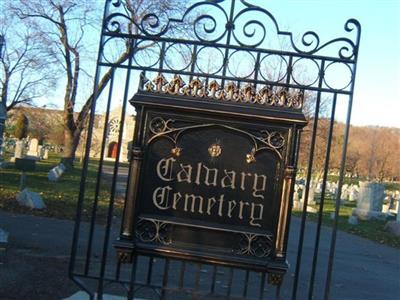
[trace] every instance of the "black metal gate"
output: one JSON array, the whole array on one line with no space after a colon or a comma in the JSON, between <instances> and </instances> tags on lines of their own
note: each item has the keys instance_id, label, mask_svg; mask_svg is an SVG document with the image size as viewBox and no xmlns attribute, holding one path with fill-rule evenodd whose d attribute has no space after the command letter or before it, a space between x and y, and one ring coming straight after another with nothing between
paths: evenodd
<instances>
[{"instance_id":1,"label":"black metal gate","mask_svg":"<svg viewBox=\"0 0 400 300\"><path fill-rule=\"evenodd\" d=\"M322 43L316 32L308 31L298 40L289 32L280 30L277 22L271 13L244 0L226 0L192 1L179 7L168 7L149 5L150 10L141 7L142 1L106 0L95 80L96 101L92 105L89 123L69 272L71 279L94 298L101 299L105 293L132 298L223 299L309 299L330 297L341 190L345 172L345 161L360 36L360 24L354 19L347 21L344 28L349 37L341 37ZM212 96L210 101L249 103L276 108L277 114L291 110L303 111L309 119L309 129L303 133L300 156L306 156L304 168L305 186L303 207L300 218L292 218L287 253L290 266L282 284L273 277L267 278L266 273L255 269L237 268L174 258L165 258L154 255L134 255L132 263L124 263L124 254L118 256L113 244L124 229L120 227L127 222L127 182L136 174L131 174L133 160L125 163L126 157L131 158L136 143L132 130L134 113L128 102L138 90L160 91L167 85L181 89L187 87L187 93L201 93L202 88ZM322 217L327 190L327 181L331 166L331 153L339 150L342 158L338 164L338 186L335 196L335 208L328 253L320 253ZM321 172L322 184L316 222L308 228L314 238L306 238L307 205L313 174ZM345 107L347 116L345 126L336 127L335 114ZM340 149L332 144L334 133L341 137ZM312 244L308 259L304 259L305 244ZM138 132L140 125L135 124L135 137L141 139ZM322 122L326 129L325 135L320 135ZM319 139L323 140L323 147L316 147ZM289 210L294 205L290 195ZM142 112L138 111L136 116L139 121Z\"/></svg>"}]
</instances>

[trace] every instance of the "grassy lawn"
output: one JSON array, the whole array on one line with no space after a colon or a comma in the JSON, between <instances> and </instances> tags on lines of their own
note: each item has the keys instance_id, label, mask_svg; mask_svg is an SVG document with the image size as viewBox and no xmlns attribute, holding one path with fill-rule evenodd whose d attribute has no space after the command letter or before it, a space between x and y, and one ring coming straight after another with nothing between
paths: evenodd
<instances>
[{"instance_id":1,"label":"grassy lawn","mask_svg":"<svg viewBox=\"0 0 400 300\"><path fill-rule=\"evenodd\" d=\"M58 182L50 182L47 177L49 170L53 168L60 161L60 157L53 154L47 160L43 160L36 163L36 170L33 172L27 172L27 178L26 185L29 190L40 194L47 207L45 210L34 210L19 206L15 198L19 191L20 177L20 171L16 169L12 163L6 168L0 170L0 208L8 211L60 218L74 220L76 213L76 208L79 192L81 172L81 167L77 161L75 164L75 169L67 172L60 178ZM97 164L94 162L89 164L82 218L87 221L90 217L92 210L97 172ZM98 222L103 222L107 213L108 205L110 194L110 180L104 180L101 185L97 214ZM117 200L115 208L115 214L120 214L122 210L121 201Z\"/></svg>"},{"instance_id":2,"label":"grassy lawn","mask_svg":"<svg viewBox=\"0 0 400 300\"><path fill-rule=\"evenodd\" d=\"M352 209L356 207L356 202L349 202L351 203L341 204L340 209L338 223L338 228L343 231L363 237L379 243L388 245L400 249L400 237L397 237L384 230L385 222L384 221L372 220L367 221L361 220L358 221L358 225L352 225L347 222L352 213ZM335 211L334 201L329 198L325 200L323 212L323 224L327 226L333 226L334 221L330 217L331 213ZM316 221L318 220L318 213L307 213L307 220ZM302 212L298 210L293 212L294 215L301 216ZM319 204L315 205L310 205L319 211Z\"/></svg>"}]
</instances>

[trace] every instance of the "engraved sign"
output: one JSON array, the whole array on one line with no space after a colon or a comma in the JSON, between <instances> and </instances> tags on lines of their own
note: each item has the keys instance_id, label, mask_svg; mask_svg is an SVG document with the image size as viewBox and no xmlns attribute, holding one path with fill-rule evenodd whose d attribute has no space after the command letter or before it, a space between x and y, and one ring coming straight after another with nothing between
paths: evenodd
<instances>
[{"instance_id":1,"label":"engraved sign","mask_svg":"<svg viewBox=\"0 0 400 300\"><path fill-rule=\"evenodd\" d=\"M140 195L142 200L137 205L138 218L135 236L138 244L147 247L157 245L158 249L180 248L201 256L204 252L219 258L228 254L243 262L271 256L272 251L279 206L275 199L279 196L280 180L283 170L282 159L286 151L285 137L288 131L271 127L250 128L215 122L206 123L201 119L176 116L149 115L146 136L146 151L143 164L143 182Z\"/></svg>"},{"instance_id":2,"label":"engraved sign","mask_svg":"<svg viewBox=\"0 0 400 300\"><path fill-rule=\"evenodd\" d=\"M115 243L121 262L129 262L134 254L147 254L208 263L214 263L243 268L264 271L279 277L286 271L287 265L285 252L291 191L293 187L296 144L298 133L305 123L303 115L299 111L281 112L245 105L241 108L223 103L205 103L195 102L189 97L175 98L177 79L168 86L169 96L156 97L156 92L149 90L138 92L132 100L139 114L135 136L136 141L132 151L128 188L120 239ZM248 112L248 116L242 116L243 112ZM210 111L210 106L217 109Z\"/></svg>"}]
</instances>

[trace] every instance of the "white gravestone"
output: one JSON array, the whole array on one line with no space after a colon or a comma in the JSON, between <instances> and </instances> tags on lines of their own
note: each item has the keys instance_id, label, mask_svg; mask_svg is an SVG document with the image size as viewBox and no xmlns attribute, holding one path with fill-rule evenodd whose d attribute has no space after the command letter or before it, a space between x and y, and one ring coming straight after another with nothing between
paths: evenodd
<instances>
[{"instance_id":1,"label":"white gravestone","mask_svg":"<svg viewBox=\"0 0 400 300\"><path fill-rule=\"evenodd\" d=\"M394 235L398 237L400 237L400 201L399 192L397 191L394 193L395 203L397 206L397 213L396 220L394 221L390 221L385 225L385 229Z\"/></svg>"},{"instance_id":2,"label":"white gravestone","mask_svg":"<svg viewBox=\"0 0 400 300\"><path fill-rule=\"evenodd\" d=\"M49 156L49 151L47 148L44 150L43 159L46 160L47 160Z\"/></svg>"},{"instance_id":3,"label":"white gravestone","mask_svg":"<svg viewBox=\"0 0 400 300\"><path fill-rule=\"evenodd\" d=\"M314 199L315 194L313 184L312 186L312 181L309 188L308 197L308 202L307 200L308 205L315 205L316 203ZM306 195L305 190L305 186L302 191L302 200L301 198L302 205L302 207L305 202L305 197Z\"/></svg>"},{"instance_id":4,"label":"white gravestone","mask_svg":"<svg viewBox=\"0 0 400 300\"><path fill-rule=\"evenodd\" d=\"M336 197L338 189L338 187L337 183L331 183L329 188L329 192L331 193Z\"/></svg>"},{"instance_id":5,"label":"white gravestone","mask_svg":"<svg viewBox=\"0 0 400 300\"><path fill-rule=\"evenodd\" d=\"M16 142L15 146L14 161L15 159L16 158L23 158L23 154L24 146L23 141L20 140Z\"/></svg>"},{"instance_id":6,"label":"white gravestone","mask_svg":"<svg viewBox=\"0 0 400 300\"><path fill-rule=\"evenodd\" d=\"M29 145L29 149L27 155L32 157L35 158L39 158L38 147L38 140L36 138L32 138L34 139L31 139Z\"/></svg>"},{"instance_id":7,"label":"white gravestone","mask_svg":"<svg viewBox=\"0 0 400 300\"><path fill-rule=\"evenodd\" d=\"M347 201L349 197L349 191L348 184L347 186L346 184L342 186L342 189L340 199L343 201Z\"/></svg>"},{"instance_id":8,"label":"white gravestone","mask_svg":"<svg viewBox=\"0 0 400 300\"><path fill-rule=\"evenodd\" d=\"M316 187L315 189L315 193L319 193L318 194L322 193L322 182L319 182Z\"/></svg>"},{"instance_id":9,"label":"white gravestone","mask_svg":"<svg viewBox=\"0 0 400 300\"><path fill-rule=\"evenodd\" d=\"M48 180L54 182L58 181L61 176L62 176L65 171L65 166L61 163L49 171L48 176Z\"/></svg>"},{"instance_id":10,"label":"white gravestone","mask_svg":"<svg viewBox=\"0 0 400 300\"><path fill-rule=\"evenodd\" d=\"M42 209L46 208L46 206L38 193L32 192L25 188L25 189L18 193L16 198L19 204L33 209Z\"/></svg>"},{"instance_id":11,"label":"white gravestone","mask_svg":"<svg viewBox=\"0 0 400 300\"><path fill-rule=\"evenodd\" d=\"M295 190L293 194L293 208L296 209L300 209L302 208L301 205L299 197L298 189L295 188Z\"/></svg>"},{"instance_id":12,"label":"white gravestone","mask_svg":"<svg viewBox=\"0 0 400 300\"><path fill-rule=\"evenodd\" d=\"M357 204L357 208L353 209L352 215L359 217L358 218L367 220L371 219L375 219L386 220L388 214L382 213L382 209L384 197L384 185L374 182L360 182L359 200Z\"/></svg>"},{"instance_id":13,"label":"white gravestone","mask_svg":"<svg viewBox=\"0 0 400 300\"><path fill-rule=\"evenodd\" d=\"M359 198L359 193L356 188L353 187L350 191L348 196L348 200L352 202L357 201Z\"/></svg>"}]
</instances>

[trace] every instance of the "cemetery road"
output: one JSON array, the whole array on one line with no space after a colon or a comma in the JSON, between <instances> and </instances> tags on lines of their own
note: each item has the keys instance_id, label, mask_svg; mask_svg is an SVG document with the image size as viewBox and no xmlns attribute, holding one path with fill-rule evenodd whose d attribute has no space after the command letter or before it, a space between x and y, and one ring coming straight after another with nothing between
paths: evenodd
<instances>
[{"instance_id":1,"label":"cemetery road","mask_svg":"<svg viewBox=\"0 0 400 300\"><path fill-rule=\"evenodd\" d=\"M6 262L0 266L0 299L30 299L35 300L62 299L71 295L78 291L78 287L69 280L67 274L69 257L73 226L72 221L54 219L27 215L13 214L0 211L0 227L10 233ZM332 299L356 299L369 300L382 299L391 300L400 299L400 250L379 244L356 236L340 232L338 236L332 285ZM289 245L288 259L290 263L290 269L284 281L280 299L290 299L290 288L286 289L291 283L295 259L296 243L300 221L293 217ZM315 223L308 223L306 227L306 234L303 264L309 268L312 260L313 242L315 227ZM328 258L330 229L324 226L322 230L320 255L321 269L325 266ZM306 299L308 276L302 276L300 280L299 299ZM324 278L317 280L315 287L316 299L322 299ZM317 270L317 275L324 277L324 270ZM82 224L85 231L87 224Z\"/></svg>"}]
</instances>

